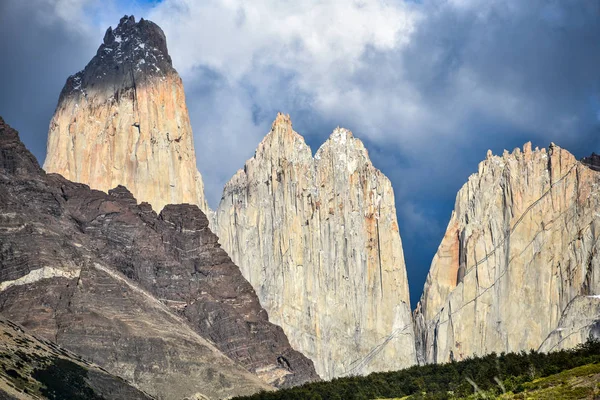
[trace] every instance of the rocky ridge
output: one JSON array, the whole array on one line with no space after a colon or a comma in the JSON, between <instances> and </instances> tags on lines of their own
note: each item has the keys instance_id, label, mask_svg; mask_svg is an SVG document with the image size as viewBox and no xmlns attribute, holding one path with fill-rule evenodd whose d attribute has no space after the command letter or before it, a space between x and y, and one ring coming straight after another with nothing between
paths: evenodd
<instances>
[{"instance_id":1,"label":"rocky ridge","mask_svg":"<svg viewBox=\"0 0 600 400\"><path fill-rule=\"evenodd\" d=\"M364 145L346 129L338 128L313 156L301 135L293 131L290 117L279 113L270 132L259 145L254 156L226 185L216 215L215 228L221 243L255 289L271 320L283 327L293 346L313 360L320 376L327 379L347 375L402 368L414 364L416 360L407 281L401 241L397 224L393 190L388 179L372 165Z\"/></svg>"},{"instance_id":2,"label":"rocky ridge","mask_svg":"<svg viewBox=\"0 0 600 400\"><path fill-rule=\"evenodd\" d=\"M158 216L147 203L138 204L132 194L122 186L105 193L71 182L56 174L46 174L18 139L18 134L0 119L0 312L31 331L83 356L158 398L177 399L200 394L212 398L253 393L274 386L287 386L318 379L311 362L291 348L281 328L270 323L251 286L217 243L217 238L208 228L208 218L194 205L169 205Z\"/></svg>"},{"instance_id":3,"label":"rocky ridge","mask_svg":"<svg viewBox=\"0 0 600 400\"><path fill-rule=\"evenodd\" d=\"M104 399L125 400L149 400L153 398L135 388L122 379L111 375L100 367L89 362L79 356L60 347L54 343L28 334L22 327L0 316L0 399L9 399L30 400L44 398L68 398L74 400L100 400Z\"/></svg>"},{"instance_id":4,"label":"rocky ridge","mask_svg":"<svg viewBox=\"0 0 600 400\"><path fill-rule=\"evenodd\" d=\"M72 181L88 184L93 188L106 191L120 184L126 186L138 200L149 202L158 213L166 204L185 203L195 204L208 213L202 178L197 170L192 131L181 79L172 65L163 31L155 23L142 19L136 23L134 17L124 16L114 31L109 27L96 54L83 70L69 77L61 93L55 113L50 123L46 159L43 168L48 172L57 173Z\"/></svg>"},{"instance_id":5,"label":"rocky ridge","mask_svg":"<svg viewBox=\"0 0 600 400\"><path fill-rule=\"evenodd\" d=\"M480 163L478 172L472 175L457 195L456 202L446 233L433 260L421 300L415 312L418 346L424 362L444 362L463 359L471 355L537 349L546 351L569 347L582 342L591 334L599 337L600 305L600 260L598 256L600 232L600 175L594 167L595 156L580 162L567 151L553 144L548 149L532 150L530 142L520 149L496 157L489 152L486 160Z\"/></svg>"}]
</instances>

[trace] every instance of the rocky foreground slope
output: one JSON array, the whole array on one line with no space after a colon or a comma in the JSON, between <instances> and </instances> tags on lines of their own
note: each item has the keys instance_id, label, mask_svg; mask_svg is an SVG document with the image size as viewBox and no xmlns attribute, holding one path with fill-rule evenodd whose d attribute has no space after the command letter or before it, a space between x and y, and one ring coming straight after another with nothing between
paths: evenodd
<instances>
[{"instance_id":1,"label":"rocky foreground slope","mask_svg":"<svg viewBox=\"0 0 600 400\"><path fill-rule=\"evenodd\" d=\"M293 131L289 116L278 114L270 132L259 145L254 157L226 184L216 217L216 230L221 243L255 289L271 320L283 327L293 346L313 360L318 373L324 378L402 368L414 364L416 359L407 280L402 248L397 222L393 191L389 180L372 165L364 145L347 130L338 128L313 156L301 135Z\"/></svg>"},{"instance_id":2,"label":"rocky foreground slope","mask_svg":"<svg viewBox=\"0 0 600 400\"><path fill-rule=\"evenodd\" d=\"M208 228L207 217L194 205L169 205L158 216L147 203L138 204L127 188L118 187L107 194L67 180L57 174L46 174L19 140L17 133L0 119L0 312L37 335L51 340L126 379L145 391L161 399L179 399L197 394L215 398L251 393L274 386L285 386L317 379L312 362L291 348L281 328L270 323L251 286L217 243L217 238Z\"/></svg>"},{"instance_id":3,"label":"rocky foreground slope","mask_svg":"<svg viewBox=\"0 0 600 400\"><path fill-rule=\"evenodd\" d=\"M48 172L57 173L72 181L88 184L92 188L106 191L120 184L126 186L139 201L146 201L158 212L167 204L189 203L198 205L202 210L207 211L202 178L197 170L192 132L181 79L172 65L163 31L155 23L142 19L138 22L132 17L122 17L116 29L109 28L95 56L83 70L69 77L61 93L55 113L50 123L46 159L43 168Z\"/></svg>"},{"instance_id":4,"label":"rocky foreground slope","mask_svg":"<svg viewBox=\"0 0 600 400\"><path fill-rule=\"evenodd\" d=\"M85 400L150 400L151 397L135 388L122 379L112 375L98 366L93 364L47 340L41 339L33 336L24 331L21 327L0 315L0 399L13 400L56 399Z\"/></svg>"},{"instance_id":5,"label":"rocky foreground slope","mask_svg":"<svg viewBox=\"0 0 600 400\"><path fill-rule=\"evenodd\" d=\"M529 142L523 149L497 156L490 154L479 166L478 173L472 175L457 195L455 207L446 232L432 263L421 300L415 313L418 345L425 362L444 362L479 354L537 349L547 351L569 347L582 342L590 335L600 336L600 180L598 156L593 156L580 162L569 152L555 145L548 149L532 150Z\"/></svg>"}]
</instances>

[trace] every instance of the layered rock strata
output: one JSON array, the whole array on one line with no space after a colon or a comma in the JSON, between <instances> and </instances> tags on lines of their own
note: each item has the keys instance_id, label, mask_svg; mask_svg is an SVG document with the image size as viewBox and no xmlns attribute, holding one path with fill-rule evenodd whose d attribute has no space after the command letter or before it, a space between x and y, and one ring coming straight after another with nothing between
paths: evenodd
<instances>
[{"instance_id":1,"label":"layered rock strata","mask_svg":"<svg viewBox=\"0 0 600 400\"><path fill-rule=\"evenodd\" d=\"M281 328L270 323L251 286L217 243L217 238L208 228L207 217L194 205L169 205L158 216L146 202L138 205L131 193L121 185L107 194L67 180L56 174L46 175L19 140L17 134L0 119L0 312L26 327L33 333L49 339L83 356L159 398L178 399L201 394L212 399L252 393L275 386L287 386L318 379L310 360L291 348Z\"/></svg>"},{"instance_id":2,"label":"layered rock strata","mask_svg":"<svg viewBox=\"0 0 600 400\"><path fill-rule=\"evenodd\" d=\"M444 362L479 354L537 349L548 351L568 347L585 340L589 334L598 336L600 316L600 217L600 174L595 169L596 156L579 162L567 151L553 144L548 149L532 150L530 142L521 149L495 157L491 152L459 192L446 233L433 260L421 300L415 313L420 351L425 362Z\"/></svg>"},{"instance_id":3,"label":"layered rock strata","mask_svg":"<svg viewBox=\"0 0 600 400\"><path fill-rule=\"evenodd\" d=\"M52 342L30 335L20 326L0 315L0 399L26 400L43 399L73 399L100 400L104 399L125 400L149 400L153 398L140 391L118 377L111 375L98 366L91 363L77 355L64 349Z\"/></svg>"},{"instance_id":4,"label":"layered rock strata","mask_svg":"<svg viewBox=\"0 0 600 400\"><path fill-rule=\"evenodd\" d=\"M270 132L259 145L254 157L226 184L216 216L216 229L221 243L255 289L271 320L283 327L293 346L313 360L318 373L324 378L402 368L414 364L416 360L407 281L402 246L397 223L393 191L389 180L372 165L364 145L346 129L337 128L313 157L310 149L299 134L293 131L289 116L278 114Z\"/></svg>"},{"instance_id":5,"label":"layered rock strata","mask_svg":"<svg viewBox=\"0 0 600 400\"><path fill-rule=\"evenodd\" d=\"M106 191L120 184L126 186L138 200L148 202L158 212L167 204L189 203L198 205L203 211L208 211L202 179L197 169L192 132L181 79L172 65L163 31L154 23L141 19L137 24L132 16L122 18L116 29L109 28L95 56L83 70L69 77L61 93L55 113L50 124L44 169L48 172L57 173L72 181L88 184L92 188Z\"/></svg>"}]
</instances>

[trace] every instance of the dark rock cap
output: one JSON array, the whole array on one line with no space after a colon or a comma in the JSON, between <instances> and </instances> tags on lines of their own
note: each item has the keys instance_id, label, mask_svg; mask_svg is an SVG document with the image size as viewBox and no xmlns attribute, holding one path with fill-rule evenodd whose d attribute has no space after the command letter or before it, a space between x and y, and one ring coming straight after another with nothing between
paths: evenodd
<instances>
[{"instance_id":1,"label":"dark rock cap","mask_svg":"<svg viewBox=\"0 0 600 400\"><path fill-rule=\"evenodd\" d=\"M589 157L584 157L581 161L584 165L588 166L591 169L595 171L599 171L600 173L600 155L596 154L597 153L592 153Z\"/></svg>"},{"instance_id":2,"label":"dark rock cap","mask_svg":"<svg viewBox=\"0 0 600 400\"><path fill-rule=\"evenodd\" d=\"M129 88L155 77L163 77L176 72L172 65L172 61L169 55L165 35L161 28L153 22L142 19L136 23L134 16L123 16L116 28L109 27L105 33L103 41L96 54L84 69L76 74L69 77L61 94L61 99L65 96L74 94L85 95L89 89L106 87L117 88Z\"/></svg>"},{"instance_id":3,"label":"dark rock cap","mask_svg":"<svg viewBox=\"0 0 600 400\"><path fill-rule=\"evenodd\" d=\"M108 191L108 193L110 196L125 200L131 203L136 204L137 202L135 198L131 192L126 187L122 185L119 185L114 188Z\"/></svg>"}]
</instances>

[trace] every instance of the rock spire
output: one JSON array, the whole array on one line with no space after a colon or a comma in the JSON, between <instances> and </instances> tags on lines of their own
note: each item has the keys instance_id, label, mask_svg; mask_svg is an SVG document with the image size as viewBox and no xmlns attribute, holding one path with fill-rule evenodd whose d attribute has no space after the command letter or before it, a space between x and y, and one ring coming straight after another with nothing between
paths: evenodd
<instances>
[{"instance_id":1,"label":"rock spire","mask_svg":"<svg viewBox=\"0 0 600 400\"><path fill-rule=\"evenodd\" d=\"M61 93L55 113L50 123L46 159L44 165L45 171L58 173L71 180L87 184L96 189L106 191L120 184L126 186L138 200L149 202L157 212L169 203L190 203L208 212L202 179L196 167L196 158L193 145L193 137L181 79L172 65L163 31L155 23L141 19L137 24L133 16L124 16L115 29L109 28L95 56L83 70L69 77Z\"/></svg>"},{"instance_id":2,"label":"rock spire","mask_svg":"<svg viewBox=\"0 0 600 400\"><path fill-rule=\"evenodd\" d=\"M273 124L271 130L259 145L253 158L226 184L216 216L216 228L220 241L255 289L271 320L282 326L293 346L313 360L318 373L325 379L347 375L403 368L416 362L408 289L402 246L397 223L393 191L389 180L373 166L362 142L346 129L337 128L314 156L302 137L293 130L289 116L279 114Z\"/></svg>"}]
</instances>

